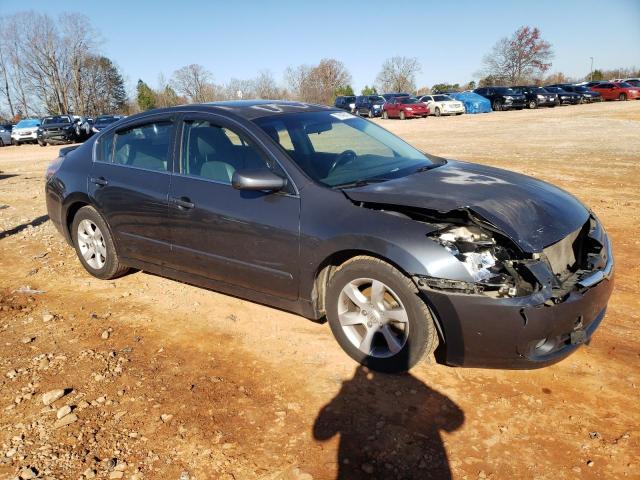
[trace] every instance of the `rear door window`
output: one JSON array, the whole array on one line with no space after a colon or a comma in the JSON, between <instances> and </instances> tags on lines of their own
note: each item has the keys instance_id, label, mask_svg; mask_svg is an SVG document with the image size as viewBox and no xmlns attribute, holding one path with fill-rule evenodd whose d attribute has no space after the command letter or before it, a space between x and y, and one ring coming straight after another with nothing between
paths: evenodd
<instances>
[{"instance_id":1,"label":"rear door window","mask_svg":"<svg viewBox=\"0 0 640 480\"><path fill-rule=\"evenodd\" d=\"M113 155L113 162L117 164L157 171L169 171L171 167L170 162L171 154L170 150L174 129L173 121L157 121L148 124L138 125L122 130L117 131L115 135Z\"/></svg>"}]
</instances>

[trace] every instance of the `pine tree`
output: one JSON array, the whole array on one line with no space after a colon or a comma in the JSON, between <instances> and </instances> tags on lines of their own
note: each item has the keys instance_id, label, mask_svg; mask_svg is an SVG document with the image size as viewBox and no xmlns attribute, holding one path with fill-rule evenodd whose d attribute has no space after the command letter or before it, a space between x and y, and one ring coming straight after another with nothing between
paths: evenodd
<instances>
[{"instance_id":1,"label":"pine tree","mask_svg":"<svg viewBox=\"0 0 640 480\"><path fill-rule=\"evenodd\" d=\"M137 102L139 107L142 111L151 109L156 107L156 96L153 90L143 81L140 78L137 84Z\"/></svg>"}]
</instances>

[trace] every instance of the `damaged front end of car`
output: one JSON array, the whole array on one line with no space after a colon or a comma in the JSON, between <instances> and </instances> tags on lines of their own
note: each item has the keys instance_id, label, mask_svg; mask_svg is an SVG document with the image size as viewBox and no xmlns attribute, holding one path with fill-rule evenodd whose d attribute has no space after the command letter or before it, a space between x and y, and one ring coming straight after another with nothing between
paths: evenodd
<instances>
[{"instance_id":1,"label":"damaged front end of car","mask_svg":"<svg viewBox=\"0 0 640 480\"><path fill-rule=\"evenodd\" d=\"M371 208L428 224L432 229L425 240L436 242L458 261L463 268L454 275L412 275L413 280L426 299L442 327L446 364L506 368L535 368L554 363L565 357L581 344L588 342L604 315L613 284L613 259L609 240L601 224L593 214L589 214L586 222L564 237L537 251L526 251L513 239L469 209L443 213L419 209L366 205ZM437 265L432 265L427 258L425 265L428 271L438 272Z\"/></svg>"}]
</instances>

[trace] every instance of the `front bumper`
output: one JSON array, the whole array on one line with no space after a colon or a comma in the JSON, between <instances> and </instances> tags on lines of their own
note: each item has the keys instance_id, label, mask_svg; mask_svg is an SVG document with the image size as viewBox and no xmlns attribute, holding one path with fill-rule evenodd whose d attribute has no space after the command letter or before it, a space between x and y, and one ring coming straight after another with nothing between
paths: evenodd
<instances>
[{"instance_id":1,"label":"front bumper","mask_svg":"<svg viewBox=\"0 0 640 480\"><path fill-rule=\"evenodd\" d=\"M439 360L454 366L518 369L531 369L543 367L560 361L572 353L583 343L588 343L604 317L609 299L614 286L613 259L609 242L607 242L607 260L604 267L581 279L570 293L559 303L547 302L548 298L538 292L529 296L510 298L493 298L480 294L465 294L439 291L418 286L424 293L443 331L444 343Z\"/></svg>"},{"instance_id":2,"label":"front bumper","mask_svg":"<svg viewBox=\"0 0 640 480\"><path fill-rule=\"evenodd\" d=\"M38 132L35 131L27 133L26 134L17 132L12 132L11 137L14 142L25 142L30 141L28 142L36 141L37 139L37 133Z\"/></svg>"},{"instance_id":3,"label":"front bumper","mask_svg":"<svg viewBox=\"0 0 640 480\"><path fill-rule=\"evenodd\" d=\"M429 114L429 110L421 110L419 111L405 111L405 115L410 118L416 117L417 118L427 117Z\"/></svg>"},{"instance_id":4,"label":"front bumper","mask_svg":"<svg viewBox=\"0 0 640 480\"><path fill-rule=\"evenodd\" d=\"M37 136L38 140L45 142L51 143L64 144L73 142L75 139L75 130L57 129L55 130L49 130L39 131Z\"/></svg>"}]
</instances>

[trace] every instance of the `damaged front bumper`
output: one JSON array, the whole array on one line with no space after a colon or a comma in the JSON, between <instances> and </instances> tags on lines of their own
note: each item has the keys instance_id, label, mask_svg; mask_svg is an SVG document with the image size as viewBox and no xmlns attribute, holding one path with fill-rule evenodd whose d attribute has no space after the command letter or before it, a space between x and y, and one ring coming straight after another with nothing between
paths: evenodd
<instances>
[{"instance_id":1,"label":"damaged front bumper","mask_svg":"<svg viewBox=\"0 0 640 480\"><path fill-rule=\"evenodd\" d=\"M598 268L579 277L571 289L560 296L549 284L527 296L497 298L481 294L433 288L425 277L414 277L415 283L425 296L441 326L444 343L440 356L449 365L472 367L527 369L538 368L558 362L573 352L583 343L588 343L603 319L614 284L613 272L614 262L608 238L603 234L602 262ZM541 284L545 285L545 280L540 278Z\"/></svg>"}]
</instances>

